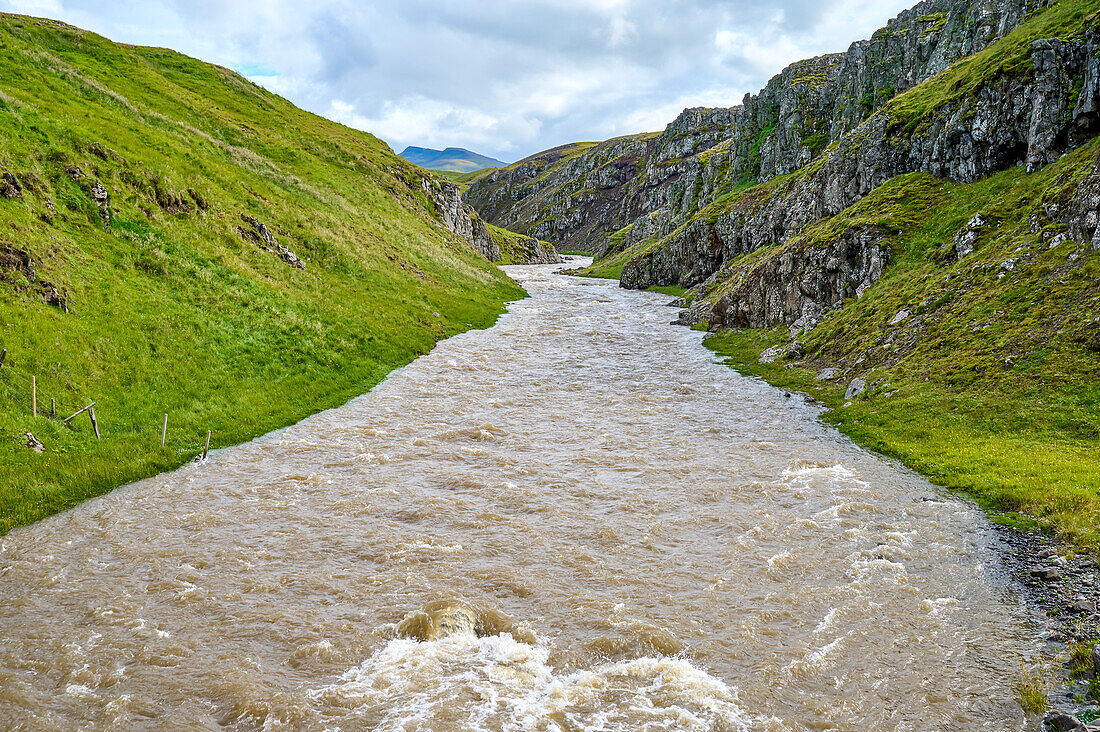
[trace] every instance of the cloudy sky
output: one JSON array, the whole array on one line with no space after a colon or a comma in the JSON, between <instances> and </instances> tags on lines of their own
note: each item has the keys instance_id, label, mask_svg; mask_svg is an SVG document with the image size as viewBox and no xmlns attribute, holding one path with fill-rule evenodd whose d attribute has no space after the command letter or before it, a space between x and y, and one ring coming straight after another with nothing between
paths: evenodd
<instances>
[{"instance_id":1,"label":"cloudy sky","mask_svg":"<svg viewBox=\"0 0 1100 732\"><path fill-rule=\"evenodd\" d=\"M851 41L867 37L913 0L428 0L0 0L0 10L56 18L126 43L167 47L231 68L313 112L378 135L399 152L407 145L465 147L509 162L558 144L661 129L684 107L737 105L746 92L754 92L785 65L800 58L846 49Z\"/></svg>"}]
</instances>

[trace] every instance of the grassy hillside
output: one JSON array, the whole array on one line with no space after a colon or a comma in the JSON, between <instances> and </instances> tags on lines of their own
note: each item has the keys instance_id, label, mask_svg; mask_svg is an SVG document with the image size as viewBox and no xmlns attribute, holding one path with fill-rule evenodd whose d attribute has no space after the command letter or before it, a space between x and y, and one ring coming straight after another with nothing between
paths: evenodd
<instances>
[{"instance_id":1,"label":"grassy hillside","mask_svg":"<svg viewBox=\"0 0 1100 732\"><path fill-rule=\"evenodd\" d=\"M433 170L431 171L439 177L455 183L463 192L476 181L492 172L496 168L484 168L467 172L463 172L440 170Z\"/></svg>"},{"instance_id":2,"label":"grassy hillside","mask_svg":"<svg viewBox=\"0 0 1100 732\"><path fill-rule=\"evenodd\" d=\"M1028 219L1053 203L1065 205L1100 153L1099 139L1037 173L1012 169L970 185L950 184L920 173L895 178L837 216L813 225L786 245L747 254L727 265L730 277L692 295L713 300L746 268L764 266L790 249L825 247L843 230L874 228L891 233L892 262L880 282L800 338L804 355L759 364L764 349L792 342L787 328L727 332L706 341L733 366L782 387L804 389L833 409L825 417L862 444L897 458L945 486L960 489L995 510L1020 512L1078 547L1100 549L1100 340L1096 326L1100 307L1100 254L1087 244L1060 237L1057 225L1035 233ZM988 221L972 255L955 261L952 236L978 213ZM849 401L843 396L855 376L867 381L867 390Z\"/></svg>"},{"instance_id":3,"label":"grassy hillside","mask_svg":"<svg viewBox=\"0 0 1100 732\"><path fill-rule=\"evenodd\" d=\"M9 351L0 371L0 533L135 479L194 459L210 429L213 447L240 442L344 401L368 389L394 368L429 350L437 339L494 322L503 304L523 292L438 223L419 183L427 173L400 159L376 138L306 113L233 73L162 49L127 47L52 21L0 14L0 219L0 346ZM96 440L85 414L67 426L47 416L53 398L59 418L94 400L103 440ZM37 379L39 416L31 416L31 376ZM41 455L24 446L28 431L45 445ZM163 413L170 414L167 445L158 447Z\"/></svg>"}]
</instances>

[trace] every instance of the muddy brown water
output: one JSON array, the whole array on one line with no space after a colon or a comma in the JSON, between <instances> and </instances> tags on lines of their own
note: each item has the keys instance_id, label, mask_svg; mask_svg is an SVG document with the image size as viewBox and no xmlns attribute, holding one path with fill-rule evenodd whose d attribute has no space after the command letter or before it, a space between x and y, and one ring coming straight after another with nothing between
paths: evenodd
<instances>
[{"instance_id":1,"label":"muddy brown water","mask_svg":"<svg viewBox=\"0 0 1100 732\"><path fill-rule=\"evenodd\" d=\"M124 488L0 538L0 729L766 730L1023 730L1012 684L1038 649L1036 626L1006 582L981 513L890 461L865 452L816 420L814 407L715 363L696 332L669 325L668 296L619 290L613 282L566 277L544 266L507 270L532 293L489 330L451 338L359 399L251 443L218 452L207 460ZM478 628L426 641L398 634L401 621L454 604L474 611Z\"/></svg>"}]
</instances>

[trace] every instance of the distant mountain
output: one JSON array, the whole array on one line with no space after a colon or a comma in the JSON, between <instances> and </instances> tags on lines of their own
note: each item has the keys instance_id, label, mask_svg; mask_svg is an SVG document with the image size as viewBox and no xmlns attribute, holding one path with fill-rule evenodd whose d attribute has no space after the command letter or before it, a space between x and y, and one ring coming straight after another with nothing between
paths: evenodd
<instances>
[{"instance_id":1,"label":"distant mountain","mask_svg":"<svg viewBox=\"0 0 1100 732\"><path fill-rule=\"evenodd\" d=\"M426 169L450 171L463 173L493 167L502 167L507 163L461 148L449 147L442 151L433 149L409 146L399 156Z\"/></svg>"}]
</instances>

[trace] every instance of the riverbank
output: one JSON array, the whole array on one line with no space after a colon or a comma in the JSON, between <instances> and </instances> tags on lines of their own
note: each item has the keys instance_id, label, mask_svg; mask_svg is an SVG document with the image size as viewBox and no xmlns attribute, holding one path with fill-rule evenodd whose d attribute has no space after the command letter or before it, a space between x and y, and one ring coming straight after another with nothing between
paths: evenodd
<instances>
[{"instance_id":1,"label":"riverbank","mask_svg":"<svg viewBox=\"0 0 1100 732\"><path fill-rule=\"evenodd\" d=\"M745 375L758 377L781 389L800 392L826 408L820 417L860 445L896 459L938 484L970 498L983 507L999 531L998 550L1002 563L1029 606L1044 623L1044 637L1050 644L1053 668L1035 678L1036 688L1049 693L1049 706L1090 720L1100 701L1100 688L1090 650L1100 638L1100 564L1097 560L1097 524L1089 522L1088 504L1082 515L1074 513L1088 497L1081 486L1100 485L1100 459L1086 441L1071 439L1056 417L1066 406L1064 393L1024 401L1011 395L956 391L951 394L926 383L841 381L837 367L819 362L814 369L782 357L789 339L786 328L730 331L709 335L704 342L725 364ZM1029 411L1032 421L1027 431L1009 427L1020 411Z\"/></svg>"},{"instance_id":2,"label":"riverbank","mask_svg":"<svg viewBox=\"0 0 1100 732\"><path fill-rule=\"evenodd\" d=\"M126 483L179 466L202 453L209 430L211 449L243 442L358 396L450 335L492 325L507 303L525 293L445 225L428 194L439 181L399 157L372 135L317 117L229 71L164 49L125 46L62 23L0 13L0 61L7 70L0 95L0 349L0 535ZM63 419L94 401L98 438L87 412L64 423Z\"/></svg>"}]
</instances>

